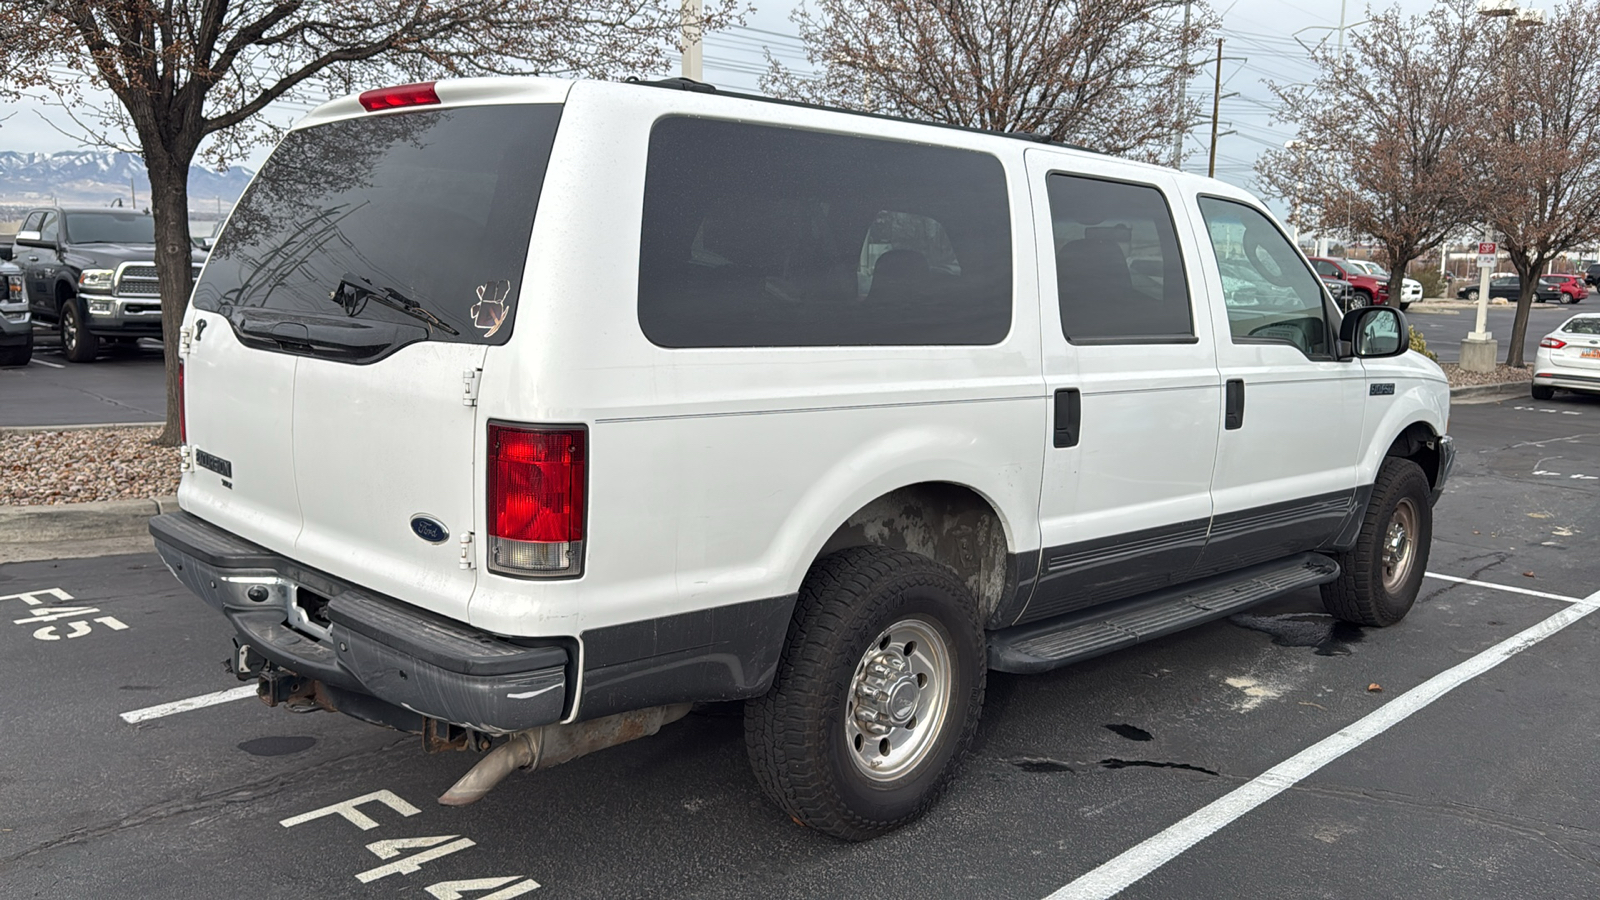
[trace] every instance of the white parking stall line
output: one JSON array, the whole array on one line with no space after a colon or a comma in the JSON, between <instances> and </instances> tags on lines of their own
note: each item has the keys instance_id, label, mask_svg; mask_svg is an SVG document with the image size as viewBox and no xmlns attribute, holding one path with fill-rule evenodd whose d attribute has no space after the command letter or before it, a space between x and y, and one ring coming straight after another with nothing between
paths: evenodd
<instances>
[{"instance_id":1,"label":"white parking stall line","mask_svg":"<svg viewBox=\"0 0 1600 900\"><path fill-rule=\"evenodd\" d=\"M120 717L126 722L131 724L176 714L192 710L226 703L257 696L257 689L255 685L247 685L241 687L171 702L137 710L121 713Z\"/></svg>"},{"instance_id":2,"label":"white parking stall line","mask_svg":"<svg viewBox=\"0 0 1600 900\"><path fill-rule=\"evenodd\" d=\"M1572 603L1554 615L1416 686L1358 721L1306 749L1157 834L1052 893L1046 900L1100 900L1116 895L1219 830L1462 685L1600 609L1600 591Z\"/></svg>"},{"instance_id":3,"label":"white parking stall line","mask_svg":"<svg viewBox=\"0 0 1600 900\"><path fill-rule=\"evenodd\" d=\"M31 363L48 367L60 369L66 368L63 364L48 362L35 357L30 360Z\"/></svg>"},{"instance_id":4,"label":"white parking stall line","mask_svg":"<svg viewBox=\"0 0 1600 900\"><path fill-rule=\"evenodd\" d=\"M1578 598L1524 588L1487 582L1426 571L1425 576L1434 579L1479 587L1572 603L1582 602L1582 598Z\"/></svg>"}]
</instances>

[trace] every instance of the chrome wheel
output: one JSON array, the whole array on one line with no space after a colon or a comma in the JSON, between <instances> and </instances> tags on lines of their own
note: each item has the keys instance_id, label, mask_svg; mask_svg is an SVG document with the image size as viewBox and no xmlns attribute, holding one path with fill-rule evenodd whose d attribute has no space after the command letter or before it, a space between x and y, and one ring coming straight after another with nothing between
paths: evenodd
<instances>
[{"instance_id":1,"label":"chrome wheel","mask_svg":"<svg viewBox=\"0 0 1600 900\"><path fill-rule=\"evenodd\" d=\"M952 652L942 630L933 622L916 616L896 622L879 634L862 656L850 681L845 706L845 736L851 761L870 780L885 782L897 779L920 764L932 750L944 726L950 705L953 674Z\"/></svg>"},{"instance_id":2,"label":"chrome wheel","mask_svg":"<svg viewBox=\"0 0 1600 900\"><path fill-rule=\"evenodd\" d=\"M70 353L76 353L79 340L79 329L77 321L76 311L69 305L62 308L61 323L61 338L65 352Z\"/></svg>"},{"instance_id":3,"label":"chrome wheel","mask_svg":"<svg viewBox=\"0 0 1600 900\"><path fill-rule=\"evenodd\" d=\"M1397 592L1409 577L1415 556L1415 541L1418 529L1418 512L1413 499L1403 498L1396 506L1390 517L1385 533L1382 548L1383 585L1386 591Z\"/></svg>"},{"instance_id":4,"label":"chrome wheel","mask_svg":"<svg viewBox=\"0 0 1600 900\"><path fill-rule=\"evenodd\" d=\"M1466 298L1469 301L1476 302L1480 296L1480 292L1475 289L1467 291Z\"/></svg>"}]
</instances>

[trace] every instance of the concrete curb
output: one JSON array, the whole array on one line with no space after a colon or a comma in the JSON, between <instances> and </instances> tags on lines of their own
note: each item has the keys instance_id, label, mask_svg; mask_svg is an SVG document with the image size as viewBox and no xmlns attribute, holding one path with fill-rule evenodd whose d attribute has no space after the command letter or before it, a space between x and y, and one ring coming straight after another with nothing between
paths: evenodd
<instances>
[{"instance_id":1,"label":"concrete curb","mask_svg":"<svg viewBox=\"0 0 1600 900\"><path fill-rule=\"evenodd\" d=\"M1530 390L1532 382L1519 380L1491 384L1458 386L1450 388L1450 395L1453 402L1459 401L1466 402L1495 400L1518 396L1531 397Z\"/></svg>"},{"instance_id":2,"label":"concrete curb","mask_svg":"<svg viewBox=\"0 0 1600 900\"><path fill-rule=\"evenodd\" d=\"M33 544L83 541L142 536L148 534L148 520L157 514L176 511L178 507L176 496L162 498L29 506L0 506L0 545Z\"/></svg>"},{"instance_id":3,"label":"concrete curb","mask_svg":"<svg viewBox=\"0 0 1600 900\"><path fill-rule=\"evenodd\" d=\"M53 425L0 426L0 433L25 433L71 431L98 429L126 429L156 427L162 427L165 422L140 422L136 423L65 424Z\"/></svg>"}]
</instances>

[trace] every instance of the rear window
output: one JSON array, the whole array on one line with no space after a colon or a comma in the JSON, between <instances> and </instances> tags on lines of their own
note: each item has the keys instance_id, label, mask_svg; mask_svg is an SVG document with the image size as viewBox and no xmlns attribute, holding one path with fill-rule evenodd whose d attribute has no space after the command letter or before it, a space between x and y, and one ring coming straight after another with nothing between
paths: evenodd
<instances>
[{"instance_id":1,"label":"rear window","mask_svg":"<svg viewBox=\"0 0 1600 900\"><path fill-rule=\"evenodd\" d=\"M1577 318L1566 323L1561 330L1568 333L1591 335L1600 334L1600 318Z\"/></svg>"},{"instance_id":2,"label":"rear window","mask_svg":"<svg viewBox=\"0 0 1600 900\"><path fill-rule=\"evenodd\" d=\"M638 316L643 333L659 347L689 347L995 344L1009 333L1012 307L1012 273L1009 205L1004 171L995 157L974 151L686 117L667 117L653 127L649 147L640 249Z\"/></svg>"},{"instance_id":3,"label":"rear window","mask_svg":"<svg viewBox=\"0 0 1600 900\"><path fill-rule=\"evenodd\" d=\"M246 191L216 242L193 300L198 307L228 315L241 337L254 336L286 351L366 362L415 339L502 344L509 336L536 208L561 106L527 104L419 111L344 120L288 133Z\"/></svg>"}]
</instances>

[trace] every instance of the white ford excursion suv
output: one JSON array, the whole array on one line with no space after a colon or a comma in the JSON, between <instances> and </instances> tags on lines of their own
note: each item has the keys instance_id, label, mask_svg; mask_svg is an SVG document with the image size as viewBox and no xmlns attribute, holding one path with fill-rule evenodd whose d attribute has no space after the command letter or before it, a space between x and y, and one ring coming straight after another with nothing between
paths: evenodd
<instances>
[{"instance_id":1,"label":"white ford excursion suv","mask_svg":"<svg viewBox=\"0 0 1600 900\"><path fill-rule=\"evenodd\" d=\"M326 103L288 133L239 202L208 259L182 326L185 447L179 511L150 525L167 565L237 630L232 666L271 705L326 708L423 735L425 747L486 754L441 801L469 803L512 769L550 764L654 731L698 702L743 700L749 756L761 787L796 820L845 839L870 838L922 814L952 775L978 723L988 670L1038 673L1210 620L1315 584L1333 616L1374 627L1401 620L1417 595L1431 544L1431 510L1453 465L1445 377L1409 346L1403 313L1383 306L1339 314L1310 266L1252 195L1218 182L1030 139L723 94L697 82L611 83L491 78L402 86Z\"/></svg>"}]
</instances>

